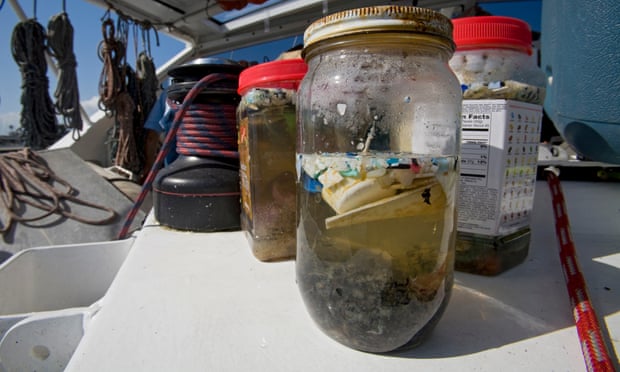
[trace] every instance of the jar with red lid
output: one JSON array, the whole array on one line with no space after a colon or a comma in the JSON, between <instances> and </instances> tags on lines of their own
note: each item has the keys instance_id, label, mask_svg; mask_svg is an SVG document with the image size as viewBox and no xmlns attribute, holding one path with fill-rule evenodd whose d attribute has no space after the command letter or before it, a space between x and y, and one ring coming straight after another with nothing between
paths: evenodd
<instances>
[{"instance_id":1,"label":"jar with red lid","mask_svg":"<svg viewBox=\"0 0 620 372\"><path fill-rule=\"evenodd\" d=\"M533 206L543 101L545 97L545 75L538 65L532 46L532 34L529 25L521 19L501 16L479 16L453 19L456 51L448 63L462 84L463 96L461 177L459 191L459 210L455 268L460 271L484 275L497 275L523 262L528 254L531 235L529 220Z\"/></svg>"},{"instance_id":2,"label":"jar with red lid","mask_svg":"<svg viewBox=\"0 0 620 372\"><path fill-rule=\"evenodd\" d=\"M454 30L453 37L457 48L449 64L461 83L464 91L463 99L486 99L495 98L510 99L538 104L542 104L545 96L545 76L543 71L538 67L536 57L533 53L531 30L528 24L524 21L516 18L500 16L479 16L453 19Z\"/></svg>"},{"instance_id":3,"label":"jar with red lid","mask_svg":"<svg viewBox=\"0 0 620 372\"><path fill-rule=\"evenodd\" d=\"M242 204L241 228L245 231L255 257L262 261L274 261L294 258L296 246L295 235L295 213L296 197L295 168L296 118L296 91L308 67L302 59L288 59L259 64L246 69L240 74L238 92L242 97L237 110L239 133L238 140Z\"/></svg>"}]
</instances>

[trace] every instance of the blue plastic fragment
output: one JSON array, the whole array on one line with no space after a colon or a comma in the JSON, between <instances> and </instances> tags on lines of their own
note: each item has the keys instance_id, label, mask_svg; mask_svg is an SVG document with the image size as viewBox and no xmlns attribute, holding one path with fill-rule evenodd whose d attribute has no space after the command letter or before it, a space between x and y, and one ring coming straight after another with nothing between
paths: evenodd
<instances>
[{"instance_id":1,"label":"blue plastic fragment","mask_svg":"<svg viewBox=\"0 0 620 372\"><path fill-rule=\"evenodd\" d=\"M322 184L317 180L311 177L305 173L303 173L302 178L302 183L305 190L312 193L320 193L322 190Z\"/></svg>"}]
</instances>

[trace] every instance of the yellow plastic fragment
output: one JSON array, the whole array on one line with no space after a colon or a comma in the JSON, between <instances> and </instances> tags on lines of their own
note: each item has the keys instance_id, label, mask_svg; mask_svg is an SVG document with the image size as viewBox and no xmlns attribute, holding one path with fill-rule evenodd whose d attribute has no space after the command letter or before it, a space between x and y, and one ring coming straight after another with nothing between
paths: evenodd
<instances>
[{"instance_id":1,"label":"yellow plastic fragment","mask_svg":"<svg viewBox=\"0 0 620 372\"><path fill-rule=\"evenodd\" d=\"M433 178L422 180L420 186L403 192L397 195L392 195L347 211L347 212L325 219L326 228L329 229L373 221L394 218L428 214L443 213L446 205L446 196L440 184Z\"/></svg>"},{"instance_id":2,"label":"yellow plastic fragment","mask_svg":"<svg viewBox=\"0 0 620 372\"><path fill-rule=\"evenodd\" d=\"M397 190L390 187L391 183L388 176L374 178L369 178L362 180L351 177L345 177L339 182L334 184L330 187L324 187L322 191L322 197L337 213L341 214L364 205L396 194Z\"/></svg>"}]
</instances>

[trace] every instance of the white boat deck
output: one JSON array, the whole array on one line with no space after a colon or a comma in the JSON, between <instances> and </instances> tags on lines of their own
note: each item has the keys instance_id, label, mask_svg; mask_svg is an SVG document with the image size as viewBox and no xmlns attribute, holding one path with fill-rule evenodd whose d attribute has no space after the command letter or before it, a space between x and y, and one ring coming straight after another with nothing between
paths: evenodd
<instances>
[{"instance_id":1,"label":"white boat deck","mask_svg":"<svg viewBox=\"0 0 620 372\"><path fill-rule=\"evenodd\" d=\"M158 226L151 214L109 290L100 303L100 310L86 325L85 333L66 369L72 371L403 371L471 370L480 371L582 371L586 369L573 319L558 255L549 190L545 181L538 181L532 227L532 242L529 256L523 264L496 277L486 277L457 273L455 289L447 311L430 338L418 348L395 355L379 355L359 352L338 344L320 331L306 312L295 282L294 262L262 263L254 258L242 232L197 234L174 231ZM620 345L620 183L561 182L570 216L573 235L592 301L602 324L611 335L610 354L616 358Z\"/></svg>"}]
</instances>

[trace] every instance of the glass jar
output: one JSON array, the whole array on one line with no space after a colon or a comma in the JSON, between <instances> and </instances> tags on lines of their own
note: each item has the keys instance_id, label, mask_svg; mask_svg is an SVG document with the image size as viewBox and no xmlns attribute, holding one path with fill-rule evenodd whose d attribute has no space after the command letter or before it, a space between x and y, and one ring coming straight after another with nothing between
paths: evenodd
<instances>
[{"instance_id":1,"label":"glass jar","mask_svg":"<svg viewBox=\"0 0 620 372\"><path fill-rule=\"evenodd\" d=\"M273 261L293 258L295 254L295 205L296 193L295 170L296 116L296 91L307 69L306 63L300 58L263 63L246 69L240 74L238 92L242 97L237 112L239 131L238 141L239 145L242 206L241 227L245 232L255 257L262 261Z\"/></svg>"},{"instance_id":2,"label":"glass jar","mask_svg":"<svg viewBox=\"0 0 620 372\"><path fill-rule=\"evenodd\" d=\"M308 65L308 72L302 82L298 96L297 191L297 247L296 270L297 282L307 310L320 329L335 340L352 348L370 352L386 352L415 346L430 332L448 304L453 282L454 247L456 230L455 196L459 164L461 92L458 81L447 65L454 49L451 20L429 9L402 6L378 6L344 11L320 19L306 29L302 54Z\"/></svg>"},{"instance_id":3,"label":"glass jar","mask_svg":"<svg viewBox=\"0 0 620 372\"><path fill-rule=\"evenodd\" d=\"M457 48L449 63L463 87L462 158L459 197L459 214L455 270L484 275L497 275L523 262L528 254L531 234L529 220L533 206L543 102L545 97L545 74L538 66L532 51L532 39L529 24L519 19L500 16L480 16L454 19L454 38Z\"/></svg>"},{"instance_id":4,"label":"glass jar","mask_svg":"<svg viewBox=\"0 0 620 372\"><path fill-rule=\"evenodd\" d=\"M499 98L539 104L544 103L546 78L544 72L538 67L536 57L532 52L532 39L530 27L526 22L516 18L500 16L478 16L459 18L452 20L454 27L454 38L457 48L449 63L462 85L464 99L490 99Z\"/></svg>"}]
</instances>

